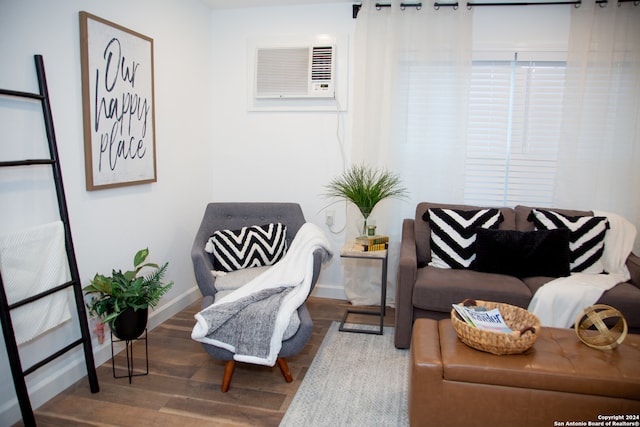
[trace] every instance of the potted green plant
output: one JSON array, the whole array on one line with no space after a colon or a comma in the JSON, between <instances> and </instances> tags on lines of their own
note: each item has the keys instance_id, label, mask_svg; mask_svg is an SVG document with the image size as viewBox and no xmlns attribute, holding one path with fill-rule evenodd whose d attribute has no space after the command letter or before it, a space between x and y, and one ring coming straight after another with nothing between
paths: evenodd
<instances>
[{"instance_id":1,"label":"potted green plant","mask_svg":"<svg viewBox=\"0 0 640 427\"><path fill-rule=\"evenodd\" d=\"M155 308L163 295L171 288L173 282L163 284L163 279L168 267L168 262L161 266L154 263L144 263L150 251L146 248L138 251L133 258L134 270L124 271L112 269L112 276L96 274L89 284L83 288L84 293L92 296L87 306L90 314L99 317L103 323L109 323L113 333L120 339L136 339L146 328L149 307ZM145 268L150 269L145 275L139 274Z\"/></svg>"},{"instance_id":2,"label":"potted green plant","mask_svg":"<svg viewBox=\"0 0 640 427\"><path fill-rule=\"evenodd\" d=\"M367 224L367 220L376 205L381 201L388 198L402 198L406 197L407 193L406 189L401 185L401 181L398 175L383 169L376 169L372 167L364 165L355 165L330 181L326 186L327 192L325 196L339 198L350 201L358 208L364 219L362 235L366 235Z\"/></svg>"}]
</instances>

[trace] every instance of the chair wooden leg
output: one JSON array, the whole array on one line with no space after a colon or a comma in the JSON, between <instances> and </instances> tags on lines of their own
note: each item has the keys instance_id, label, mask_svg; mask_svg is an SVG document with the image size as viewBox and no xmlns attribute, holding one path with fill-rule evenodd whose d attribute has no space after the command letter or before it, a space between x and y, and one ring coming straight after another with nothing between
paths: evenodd
<instances>
[{"instance_id":1,"label":"chair wooden leg","mask_svg":"<svg viewBox=\"0 0 640 427\"><path fill-rule=\"evenodd\" d=\"M285 381L289 383L293 381L293 378L291 374L287 363L284 358L282 358L278 357L276 362L280 369L285 379Z\"/></svg>"},{"instance_id":2,"label":"chair wooden leg","mask_svg":"<svg viewBox=\"0 0 640 427\"><path fill-rule=\"evenodd\" d=\"M225 367L223 379L221 387L221 390L224 394L228 391L235 367L235 360L230 360L226 362Z\"/></svg>"}]
</instances>

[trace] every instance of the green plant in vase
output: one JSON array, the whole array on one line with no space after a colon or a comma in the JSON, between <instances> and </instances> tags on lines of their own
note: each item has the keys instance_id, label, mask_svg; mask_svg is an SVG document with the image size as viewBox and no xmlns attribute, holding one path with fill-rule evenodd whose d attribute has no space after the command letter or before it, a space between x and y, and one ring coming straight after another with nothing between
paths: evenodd
<instances>
[{"instance_id":1,"label":"green plant in vase","mask_svg":"<svg viewBox=\"0 0 640 427\"><path fill-rule=\"evenodd\" d=\"M133 263L135 269L123 272L113 269L111 276L96 274L89 284L83 288L84 293L91 296L91 300L87 305L89 314L99 317L103 323L109 323L116 336L123 338L117 333L118 320L126 316L129 323L129 317L136 318L145 324L132 328L142 332L146 326L148 307L155 308L163 295L167 293L174 282L164 283L163 280L167 270L168 262L161 266L154 263L144 263L149 253L149 249L142 249L135 254ZM148 271L145 275L139 273L147 267Z\"/></svg>"},{"instance_id":2,"label":"green plant in vase","mask_svg":"<svg viewBox=\"0 0 640 427\"><path fill-rule=\"evenodd\" d=\"M398 175L383 169L378 169L364 165L355 165L333 179L325 186L328 191L324 194L328 197L340 198L351 202L358 208L364 219L362 235L366 235L367 227L367 221L371 213L377 204L383 200L389 198L403 198L407 196L407 190L401 185L401 181Z\"/></svg>"}]
</instances>

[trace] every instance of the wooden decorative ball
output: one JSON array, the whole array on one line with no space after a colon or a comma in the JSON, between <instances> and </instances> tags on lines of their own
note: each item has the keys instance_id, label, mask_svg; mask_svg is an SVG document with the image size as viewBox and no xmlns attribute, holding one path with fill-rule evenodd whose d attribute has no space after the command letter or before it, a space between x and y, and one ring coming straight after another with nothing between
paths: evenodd
<instances>
[{"instance_id":1,"label":"wooden decorative ball","mask_svg":"<svg viewBox=\"0 0 640 427\"><path fill-rule=\"evenodd\" d=\"M613 349L624 341L628 331L627 322L623 315L616 309L610 306L602 304L597 304L592 306L585 308L577 318L575 323L574 328L579 339L585 344L590 347L601 350Z\"/></svg>"}]
</instances>

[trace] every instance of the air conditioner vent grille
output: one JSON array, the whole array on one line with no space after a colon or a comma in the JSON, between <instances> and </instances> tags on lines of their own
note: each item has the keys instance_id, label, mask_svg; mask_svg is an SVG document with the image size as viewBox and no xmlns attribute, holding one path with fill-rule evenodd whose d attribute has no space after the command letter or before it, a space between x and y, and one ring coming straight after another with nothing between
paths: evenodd
<instances>
[{"instance_id":1,"label":"air conditioner vent grille","mask_svg":"<svg viewBox=\"0 0 640 427\"><path fill-rule=\"evenodd\" d=\"M308 79L307 75L309 64L308 48L280 48L276 49L259 49L257 59L260 66L260 71L257 76L256 82L257 86L257 93L264 96L271 95L299 95L306 94L308 89Z\"/></svg>"},{"instance_id":2,"label":"air conditioner vent grille","mask_svg":"<svg viewBox=\"0 0 640 427\"><path fill-rule=\"evenodd\" d=\"M331 80L332 76L332 68L333 54L331 46L314 46L312 52L311 79L312 81L325 80Z\"/></svg>"}]
</instances>

